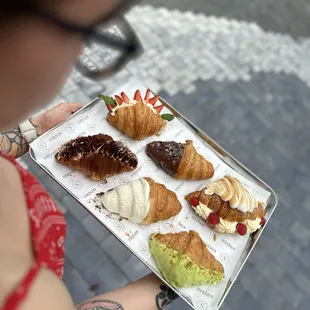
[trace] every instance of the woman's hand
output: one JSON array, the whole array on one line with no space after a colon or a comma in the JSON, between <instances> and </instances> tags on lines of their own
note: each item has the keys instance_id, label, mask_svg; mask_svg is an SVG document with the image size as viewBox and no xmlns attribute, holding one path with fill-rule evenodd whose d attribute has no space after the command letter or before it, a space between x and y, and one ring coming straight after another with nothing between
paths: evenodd
<instances>
[{"instance_id":1,"label":"woman's hand","mask_svg":"<svg viewBox=\"0 0 310 310\"><path fill-rule=\"evenodd\" d=\"M67 119L71 115L84 106L80 103L62 103L45 112L39 116L29 119L36 128L37 134L39 136ZM26 141L23 137L20 130L19 126L18 126L10 130L0 133L0 151L1 151L14 157L17 158L25 154L28 150L28 145Z\"/></svg>"},{"instance_id":2,"label":"woman's hand","mask_svg":"<svg viewBox=\"0 0 310 310\"><path fill-rule=\"evenodd\" d=\"M38 136L42 135L43 134L50 129L54 127L64 121L70 116L77 111L83 107L84 106L80 103L74 102L76 103L61 103L49 110L40 115L41 116L31 118L31 121L35 127L36 127Z\"/></svg>"}]
</instances>

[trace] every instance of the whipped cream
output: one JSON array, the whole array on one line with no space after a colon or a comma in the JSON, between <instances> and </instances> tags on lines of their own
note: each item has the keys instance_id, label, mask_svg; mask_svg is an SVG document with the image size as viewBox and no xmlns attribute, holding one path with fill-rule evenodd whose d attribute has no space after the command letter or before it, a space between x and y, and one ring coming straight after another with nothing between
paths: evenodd
<instances>
[{"instance_id":1,"label":"whipped cream","mask_svg":"<svg viewBox=\"0 0 310 310\"><path fill-rule=\"evenodd\" d=\"M149 199L150 189L149 183L143 178L140 179L133 181L123 185L121 185L112 190L105 193L101 198L101 202L106 209L113 213L116 213L134 223L141 224L148 213L150 208L150 203Z\"/></svg>"},{"instance_id":2,"label":"whipped cream","mask_svg":"<svg viewBox=\"0 0 310 310\"><path fill-rule=\"evenodd\" d=\"M139 101L133 100L129 100L129 103L125 103L124 101L121 105L116 104L118 105L116 106L112 109L111 114L113 116L115 116L116 111L120 109L132 106L138 103L139 103ZM148 103L143 100L143 103L148 107L155 113L157 113L157 112L153 106L152 104Z\"/></svg>"},{"instance_id":3,"label":"whipped cream","mask_svg":"<svg viewBox=\"0 0 310 310\"><path fill-rule=\"evenodd\" d=\"M232 234L236 232L236 226L239 222L234 222L223 220L220 216L220 223L214 226L214 230L220 233L225 233ZM193 207L193 208L197 214L205 220L207 220L208 216L214 211L206 206L206 205L200 202L199 201L199 205L196 206L198 207ZM253 233L261 227L260 223L262 219L258 218L254 220L245 220L245 221L241 223L246 225L249 233Z\"/></svg>"},{"instance_id":4,"label":"whipped cream","mask_svg":"<svg viewBox=\"0 0 310 310\"><path fill-rule=\"evenodd\" d=\"M252 233L256 231L261 227L260 222L261 224L261 220L262 219L258 218L254 220L246 220L244 223L247 227L249 233Z\"/></svg>"},{"instance_id":5,"label":"whipped cream","mask_svg":"<svg viewBox=\"0 0 310 310\"><path fill-rule=\"evenodd\" d=\"M205 195L211 195L215 194L219 196L224 201L229 201L230 208L237 209L244 213L249 212L253 212L258 205L258 203L254 197L243 187L239 180L228 175L225 176L217 181L210 183L205 190Z\"/></svg>"}]
</instances>

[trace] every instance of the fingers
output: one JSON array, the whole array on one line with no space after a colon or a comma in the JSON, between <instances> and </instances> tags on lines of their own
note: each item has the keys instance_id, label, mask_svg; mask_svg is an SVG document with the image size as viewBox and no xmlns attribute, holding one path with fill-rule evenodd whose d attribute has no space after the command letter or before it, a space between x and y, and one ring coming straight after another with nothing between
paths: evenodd
<instances>
[{"instance_id":1,"label":"fingers","mask_svg":"<svg viewBox=\"0 0 310 310\"><path fill-rule=\"evenodd\" d=\"M83 107L84 105L80 103L76 102L72 103L69 103L66 105L70 106L71 112L72 113L74 113Z\"/></svg>"}]
</instances>

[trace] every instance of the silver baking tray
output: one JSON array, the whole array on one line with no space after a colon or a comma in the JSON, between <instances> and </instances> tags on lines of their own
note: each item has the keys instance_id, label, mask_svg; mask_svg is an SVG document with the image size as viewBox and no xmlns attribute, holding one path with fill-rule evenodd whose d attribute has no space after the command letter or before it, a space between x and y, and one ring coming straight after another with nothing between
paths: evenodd
<instances>
[{"instance_id":1,"label":"silver baking tray","mask_svg":"<svg viewBox=\"0 0 310 310\"><path fill-rule=\"evenodd\" d=\"M243 165L236 159L196 126L188 120L179 112L162 98L160 98L161 103L165 105L175 116L179 120L193 133L227 165L246 178L255 184L256 184L270 193L265 210L268 222L277 205L277 197L273 189ZM237 277L262 234L266 226L265 226L257 232L251 235L235 268L232 275L227 283L225 290L217 304L216 309L220 308ZM99 221L130 250L164 282L180 295L180 297L194 309L198 309L194 307L192 301L187 298L163 279L160 273L154 268L141 259L127 244L108 227L107 227L103 221ZM44 170L72 196L83 207L89 212L89 211L81 201L56 178L53 172L48 169L37 160L37 159L31 143L29 152L32 159L35 162ZM90 103L69 118L66 122L70 124L70 119L77 117L81 114L91 110L101 99L96 99ZM41 141L50 131L54 131L58 126L40 137ZM209 309L201 307L200 309ZM95 215L90 212L93 216Z\"/></svg>"}]
</instances>

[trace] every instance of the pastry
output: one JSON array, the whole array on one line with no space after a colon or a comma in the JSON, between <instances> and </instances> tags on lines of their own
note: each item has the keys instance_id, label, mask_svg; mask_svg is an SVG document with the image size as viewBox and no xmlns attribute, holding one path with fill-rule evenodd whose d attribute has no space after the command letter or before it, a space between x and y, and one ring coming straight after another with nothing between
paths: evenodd
<instances>
[{"instance_id":1,"label":"pastry","mask_svg":"<svg viewBox=\"0 0 310 310\"><path fill-rule=\"evenodd\" d=\"M145 225L168 219L178 214L181 210L181 205L177 198L176 194L161 184L157 183L150 178L145 177L119 186L105 193L101 193L97 194L97 201L110 212L118 214L122 217L125 218L134 223Z\"/></svg>"},{"instance_id":2,"label":"pastry","mask_svg":"<svg viewBox=\"0 0 310 310\"><path fill-rule=\"evenodd\" d=\"M156 233L151 236L149 240L149 247L158 267L166 281L172 285L180 288L184 287L199 286L210 284L216 284L224 278L224 268L209 251L197 232L191 230L188 232L184 232L161 234Z\"/></svg>"},{"instance_id":3,"label":"pastry","mask_svg":"<svg viewBox=\"0 0 310 310\"><path fill-rule=\"evenodd\" d=\"M109 111L107 118L108 122L129 137L135 140L142 140L149 136L156 135L165 127L168 121L173 119L173 115L167 114L159 115L164 106L160 105L155 106L159 96L157 95L150 99L150 90L147 90L144 100L142 98L139 90L137 90L132 101L123 91L120 96L115 95L115 101L112 97L100 96L106 103Z\"/></svg>"},{"instance_id":4,"label":"pastry","mask_svg":"<svg viewBox=\"0 0 310 310\"><path fill-rule=\"evenodd\" d=\"M155 141L148 144L147 143L146 150L147 155L158 165L165 171L177 179L192 180L198 180L212 178L214 174L214 169L213 165L197 152L191 140L186 140L186 143L179 143L171 141L167 142L159 141Z\"/></svg>"},{"instance_id":5,"label":"pastry","mask_svg":"<svg viewBox=\"0 0 310 310\"><path fill-rule=\"evenodd\" d=\"M205 220L211 228L220 233L225 233L232 234L237 232L241 235L254 232L264 225L266 221L264 217L264 203L257 201L242 185L239 180L229 175L227 175L217 181L211 183L204 189L190 194L185 197L197 214Z\"/></svg>"},{"instance_id":6,"label":"pastry","mask_svg":"<svg viewBox=\"0 0 310 310\"><path fill-rule=\"evenodd\" d=\"M64 144L58 151L55 156L56 161L61 164L69 167L74 170L80 170L93 180L99 181L105 180L107 177L136 169L138 162L136 155L133 153L119 141L114 141L110 135L98 134L96 135L76 138Z\"/></svg>"}]
</instances>

